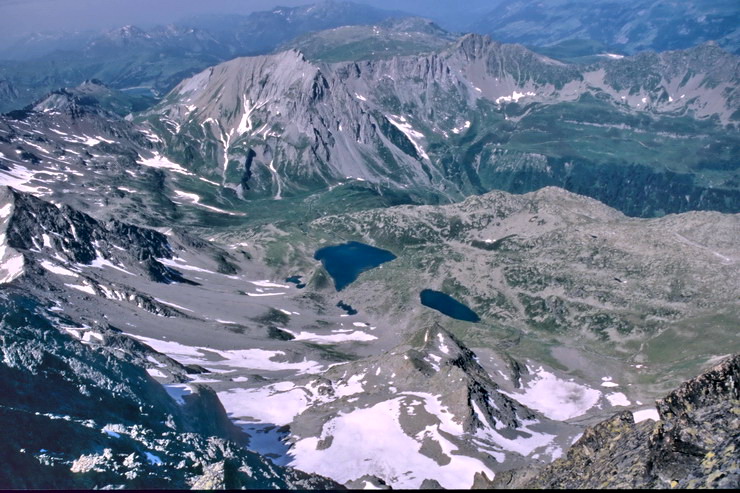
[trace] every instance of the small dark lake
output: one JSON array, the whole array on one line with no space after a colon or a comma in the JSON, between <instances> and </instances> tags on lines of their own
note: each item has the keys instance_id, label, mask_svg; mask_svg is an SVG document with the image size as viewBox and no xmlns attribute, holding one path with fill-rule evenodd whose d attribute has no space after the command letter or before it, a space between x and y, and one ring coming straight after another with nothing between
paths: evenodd
<instances>
[{"instance_id":1,"label":"small dark lake","mask_svg":"<svg viewBox=\"0 0 740 493\"><path fill-rule=\"evenodd\" d=\"M302 289L305 288L306 284L301 281L302 277L303 276L296 275L292 276L285 279L285 282L296 284L298 289Z\"/></svg>"},{"instance_id":2,"label":"small dark lake","mask_svg":"<svg viewBox=\"0 0 740 493\"><path fill-rule=\"evenodd\" d=\"M426 289L420 293L421 304L436 310L447 316L460 320L471 322L479 322L480 318L475 312L465 305L448 295L442 292Z\"/></svg>"},{"instance_id":3,"label":"small dark lake","mask_svg":"<svg viewBox=\"0 0 740 493\"><path fill-rule=\"evenodd\" d=\"M325 268L334 281L336 290L339 291L356 280L361 273L397 258L392 252L357 242L350 242L344 244L325 247L320 249L315 253L314 258L322 262Z\"/></svg>"},{"instance_id":4,"label":"small dark lake","mask_svg":"<svg viewBox=\"0 0 740 493\"><path fill-rule=\"evenodd\" d=\"M347 304L342 301L339 301L336 306L342 309L349 315L355 315L359 312L351 306L352 305Z\"/></svg>"}]
</instances>

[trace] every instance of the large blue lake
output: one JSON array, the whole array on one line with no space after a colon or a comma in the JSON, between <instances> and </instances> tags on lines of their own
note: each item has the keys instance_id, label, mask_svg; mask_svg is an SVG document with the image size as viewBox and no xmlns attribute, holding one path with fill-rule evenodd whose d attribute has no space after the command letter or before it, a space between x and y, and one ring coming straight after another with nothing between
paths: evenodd
<instances>
[{"instance_id":1,"label":"large blue lake","mask_svg":"<svg viewBox=\"0 0 740 493\"><path fill-rule=\"evenodd\" d=\"M452 318L465 321L474 322L479 322L480 318L475 312L465 305L447 294L437 291L427 289L420 292L420 297L422 305L432 308Z\"/></svg>"},{"instance_id":2,"label":"large blue lake","mask_svg":"<svg viewBox=\"0 0 740 493\"><path fill-rule=\"evenodd\" d=\"M320 249L315 253L314 258L322 262L325 268L334 281L336 290L339 291L356 280L361 273L397 258L392 252L357 242L349 242L344 244L325 247Z\"/></svg>"}]
</instances>

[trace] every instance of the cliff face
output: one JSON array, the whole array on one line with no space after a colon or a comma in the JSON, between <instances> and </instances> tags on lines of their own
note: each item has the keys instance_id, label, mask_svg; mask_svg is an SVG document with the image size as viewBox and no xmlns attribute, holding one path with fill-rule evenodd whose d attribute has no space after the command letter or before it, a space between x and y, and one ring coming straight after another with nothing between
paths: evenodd
<instances>
[{"instance_id":1,"label":"cliff face","mask_svg":"<svg viewBox=\"0 0 740 493\"><path fill-rule=\"evenodd\" d=\"M498 473L494 481L485 486L504 488L734 488L740 483L740 460L737 455L740 444L740 390L737 385L740 374L740 355L735 355L686 383L657 403L660 420L635 423L631 412L623 412L586 430L565 457L538 471L511 471L507 473Z\"/></svg>"}]
</instances>

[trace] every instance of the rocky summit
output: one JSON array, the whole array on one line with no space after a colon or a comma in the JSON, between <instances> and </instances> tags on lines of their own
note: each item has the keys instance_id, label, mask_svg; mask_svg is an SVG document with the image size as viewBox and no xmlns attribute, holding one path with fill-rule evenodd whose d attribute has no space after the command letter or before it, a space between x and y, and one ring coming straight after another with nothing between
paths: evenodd
<instances>
[{"instance_id":1,"label":"rocky summit","mask_svg":"<svg viewBox=\"0 0 740 493\"><path fill-rule=\"evenodd\" d=\"M0 158L0 489L206 489L732 488L738 485L740 325L740 106L735 5L725 0L695 2L680 10L656 0L540 2L392 2L435 20L364 5L335 1L290 8L264 1L272 10L235 15L196 15L150 28L127 25L101 32L37 33L9 47L13 59L0 63ZM482 25L476 32L452 33L448 26ZM91 13L111 8L99 2L85 8Z\"/></svg>"}]
</instances>

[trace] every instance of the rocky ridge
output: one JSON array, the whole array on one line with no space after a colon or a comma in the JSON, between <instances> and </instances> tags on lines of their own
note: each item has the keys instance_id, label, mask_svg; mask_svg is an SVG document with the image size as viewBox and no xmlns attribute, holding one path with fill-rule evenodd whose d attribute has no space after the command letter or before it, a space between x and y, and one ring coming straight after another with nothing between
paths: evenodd
<instances>
[{"instance_id":1,"label":"rocky ridge","mask_svg":"<svg viewBox=\"0 0 740 493\"><path fill-rule=\"evenodd\" d=\"M90 32L31 36L0 50L0 55L11 60L0 60L0 93L9 97L0 99L0 113L23 108L49 91L82 83L85 79L99 79L118 89L128 89L135 93L158 97L167 92L180 81L207 67L235 57L267 53L291 39L306 33L343 26L375 23L402 14L348 2L323 1L310 5L278 8L244 15L225 14L194 16L179 23L143 29L129 24L102 33ZM16 90L4 91L5 83Z\"/></svg>"},{"instance_id":2,"label":"rocky ridge","mask_svg":"<svg viewBox=\"0 0 740 493\"><path fill-rule=\"evenodd\" d=\"M640 489L696 488L729 489L735 488L740 480L740 467L737 451L740 446L740 391L737 384L740 374L740 355L735 355L687 382L656 403L660 418L657 422L651 420L635 423L632 414L628 412L617 414L610 419L587 429L564 457L541 469L500 473L488 486L494 488L528 488L541 489L579 488Z\"/></svg>"},{"instance_id":3,"label":"rocky ridge","mask_svg":"<svg viewBox=\"0 0 740 493\"><path fill-rule=\"evenodd\" d=\"M182 364L131 337L107 320L115 303L122 304L129 318L143 313L159 319L190 320L192 310L163 302L139 290L136 278L155 285L199 285L182 276L172 263L177 255L196 251L211 257L227 273L236 273L230 254L183 233L169 235L114 221L105 224L67 206L60 207L5 186L0 193L0 234L2 290L0 294L3 394L0 417L8 431L1 447L3 487L22 488L91 488L117 485L132 488L172 487L339 488L335 482L276 466L259 454L244 449L250 438L231 422L212 388L191 380L207 370L197 365ZM133 325L117 318L122 327Z\"/></svg>"}]
</instances>

